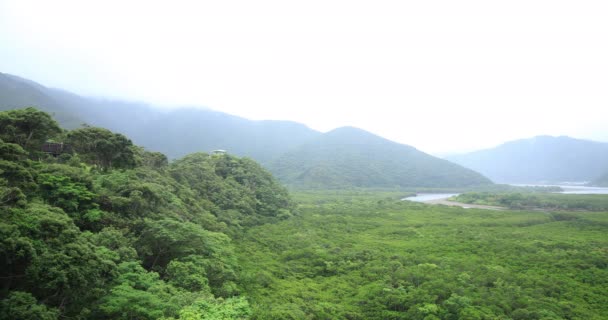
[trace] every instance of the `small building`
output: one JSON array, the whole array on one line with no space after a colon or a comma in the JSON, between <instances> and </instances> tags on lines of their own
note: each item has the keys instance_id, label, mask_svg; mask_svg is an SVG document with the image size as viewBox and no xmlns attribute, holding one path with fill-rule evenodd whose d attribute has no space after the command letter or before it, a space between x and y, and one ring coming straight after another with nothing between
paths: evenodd
<instances>
[{"instance_id":1,"label":"small building","mask_svg":"<svg viewBox=\"0 0 608 320\"><path fill-rule=\"evenodd\" d=\"M42 152L50 154L54 156L57 156L64 153L70 153L72 152L72 148L69 144L50 142L46 142L42 145L41 150Z\"/></svg>"},{"instance_id":2,"label":"small building","mask_svg":"<svg viewBox=\"0 0 608 320\"><path fill-rule=\"evenodd\" d=\"M222 155L227 153L227 151L222 149L218 149L211 151L211 154L214 155Z\"/></svg>"}]
</instances>

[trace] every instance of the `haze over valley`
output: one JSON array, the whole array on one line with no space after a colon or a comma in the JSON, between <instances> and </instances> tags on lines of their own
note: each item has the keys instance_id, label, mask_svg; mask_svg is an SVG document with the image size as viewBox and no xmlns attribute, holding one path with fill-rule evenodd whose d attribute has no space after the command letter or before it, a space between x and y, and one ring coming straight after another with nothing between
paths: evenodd
<instances>
[{"instance_id":1,"label":"haze over valley","mask_svg":"<svg viewBox=\"0 0 608 320\"><path fill-rule=\"evenodd\" d=\"M386 320L507 320L608 319L608 91L608 3L599 0L569 1L342 1L142 1L0 0L0 320L118 319L125 320Z\"/></svg>"},{"instance_id":2,"label":"haze over valley","mask_svg":"<svg viewBox=\"0 0 608 320\"><path fill-rule=\"evenodd\" d=\"M282 181L291 185L304 185L322 187L394 187L398 186L423 187L451 187L475 185L465 178L464 170L452 165L454 172L442 171L439 166L430 165L427 161L415 160L407 154L413 147L392 142L377 136L376 140L370 138L373 134L360 129L337 140L333 138L340 129L324 133L312 129L301 123L277 120L255 121L213 110L192 107L164 110L146 103L85 97L59 89L48 88L31 80L0 73L0 103L2 110L22 106L36 106L55 115L62 127L72 129L84 124L108 128L124 134L148 149L161 152L173 159L195 152L222 149L234 154L253 158L275 173ZM562 137L539 136L526 140L512 141L495 148L465 154L448 156L447 160L476 171L497 183L532 183L595 182L608 172L608 143ZM388 162L417 166L423 162L435 172L423 179L418 176L422 171L387 166ZM378 143L403 149L405 153L397 154L386 148L380 148ZM433 177L450 176L459 177L461 184ZM286 167L293 166L294 161L301 162L286 172ZM340 158L350 163L337 164ZM478 178L477 184L489 183ZM359 162L349 171L346 167ZM336 162L337 167L332 169L331 161ZM362 163L369 165L369 169L363 169ZM370 159L361 158L366 153ZM437 165L442 161L435 159ZM321 142L328 139L331 143ZM427 154L427 159L434 159Z\"/></svg>"}]
</instances>

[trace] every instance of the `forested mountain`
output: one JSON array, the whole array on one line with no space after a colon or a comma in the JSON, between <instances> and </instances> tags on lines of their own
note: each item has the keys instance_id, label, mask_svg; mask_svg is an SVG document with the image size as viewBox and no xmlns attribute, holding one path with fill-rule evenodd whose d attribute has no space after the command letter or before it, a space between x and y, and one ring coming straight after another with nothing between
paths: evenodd
<instances>
[{"instance_id":1,"label":"forested mountain","mask_svg":"<svg viewBox=\"0 0 608 320\"><path fill-rule=\"evenodd\" d=\"M63 126L67 128L74 128L78 126L83 122L73 110L63 104L54 97L55 93L59 91L47 88L32 81L11 75L0 73L0 110L8 110L18 108L22 108L26 106L36 106L40 109L53 114L58 122Z\"/></svg>"},{"instance_id":2,"label":"forested mountain","mask_svg":"<svg viewBox=\"0 0 608 320\"><path fill-rule=\"evenodd\" d=\"M135 146L126 136L102 128L86 127L64 132L49 115L33 108L0 112L0 273L0 319L244 319L251 313L247 300L240 295L239 267L232 241L245 228L290 217L293 205L287 191L266 171L253 160L226 155L191 154L169 164L165 155ZM41 145L48 140L66 142L71 147L52 149L54 156L41 151Z\"/></svg>"},{"instance_id":3,"label":"forested mountain","mask_svg":"<svg viewBox=\"0 0 608 320\"><path fill-rule=\"evenodd\" d=\"M46 113L30 108L0 112L0 320L112 319L175 320L320 319L605 319L608 314L606 232L608 217L605 212L489 211L435 206L399 200L404 192L338 191L308 191L297 194L297 201L255 161L226 154L194 153L169 163L165 155L135 146L126 136L96 126L65 131ZM365 162L382 153L405 155L418 167L423 162L442 173L442 166L457 166L354 128L341 128L323 136L308 149L310 158L321 150L332 156L324 161L338 159L332 149ZM68 143L69 147L40 149L49 140ZM481 182L488 182L483 177L459 168Z\"/></svg>"},{"instance_id":4,"label":"forested mountain","mask_svg":"<svg viewBox=\"0 0 608 320\"><path fill-rule=\"evenodd\" d=\"M161 151L175 157L202 150L224 149L233 154L250 157L265 165L296 145L300 144L320 134L299 123L287 121L253 121L216 111L196 109L179 109L168 113L145 124L136 132L131 133L135 140L148 148ZM157 128L162 128L162 134L156 134Z\"/></svg>"},{"instance_id":5,"label":"forested mountain","mask_svg":"<svg viewBox=\"0 0 608 320\"><path fill-rule=\"evenodd\" d=\"M282 156L270 166L271 170L280 180L289 185L303 187L329 187L333 188L354 187L464 187L491 183L488 179L473 171L447 161L426 154L410 146L396 143L357 128L343 127L324 134Z\"/></svg>"},{"instance_id":6,"label":"forested mountain","mask_svg":"<svg viewBox=\"0 0 608 320\"><path fill-rule=\"evenodd\" d=\"M496 182L503 183L547 183L592 181L608 170L608 143L603 143L566 137L539 136L532 138L508 142L495 148L483 150L461 155L452 156L447 159L479 172Z\"/></svg>"},{"instance_id":7,"label":"forested mountain","mask_svg":"<svg viewBox=\"0 0 608 320\"><path fill-rule=\"evenodd\" d=\"M82 123L107 128L129 136L135 143L151 150L162 152L172 158L177 158L194 152L224 149L235 155L250 157L266 164L292 147L300 144L320 134L304 125L288 121L254 121L212 110L197 108L183 108L170 111L159 109L144 103L82 97L62 90L47 88L34 82L14 76L0 73L0 110L5 110L30 106L34 106L54 115L62 127L70 129L79 127Z\"/></svg>"},{"instance_id":8,"label":"forested mountain","mask_svg":"<svg viewBox=\"0 0 608 320\"><path fill-rule=\"evenodd\" d=\"M301 124L287 121L253 121L216 111L197 108L183 108L170 111L158 109L143 103L97 99L79 96L65 91L48 88L34 82L11 75L0 74L0 107L7 109L28 106L35 106L55 115L63 127L71 129L80 127L82 123L106 128L127 135L136 143L148 149L164 153L170 158L177 158L193 152L223 149L232 154L251 157L267 167L288 184L310 187L444 187L465 186L488 183L488 180L473 172L423 153L411 147L392 142L356 129L339 129L323 135Z\"/></svg>"}]
</instances>

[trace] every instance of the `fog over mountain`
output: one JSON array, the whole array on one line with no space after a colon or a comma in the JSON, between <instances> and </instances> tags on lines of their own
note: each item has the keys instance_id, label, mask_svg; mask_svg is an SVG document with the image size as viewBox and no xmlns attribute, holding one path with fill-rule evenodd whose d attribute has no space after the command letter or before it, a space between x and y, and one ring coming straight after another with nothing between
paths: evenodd
<instances>
[{"instance_id":1,"label":"fog over mountain","mask_svg":"<svg viewBox=\"0 0 608 320\"><path fill-rule=\"evenodd\" d=\"M144 103L96 99L79 96L62 90L50 89L29 80L0 73L0 109L36 106L55 115L64 128L75 128L83 124L104 127L125 134L135 142L151 150L165 153L171 158L178 158L193 152L210 152L217 149L227 150L231 154L251 157L266 166L284 182L292 186L322 188L379 187L464 187L491 183L487 178L460 166L424 153L410 146L399 144L357 128L349 127L337 129L324 134L299 123L288 121L254 121L208 109L192 108L169 110L160 110Z\"/></svg>"},{"instance_id":2,"label":"fog over mountain","mask_svg":"<svg viewBox=\"0 0 608 320\"><path fill-rule=\"evenodd\" d=\"M597 142L588 140L576 139L564 136L557 137L547 136L538 136L533 138L511 141L491 149L482 150L466 154L450 156L447 159L479 172L496 182L503 183L549 183L595 181L602 174L608 171L608 143Z\"/></svg>"},{"instance_id":3,"label":"fog over mountain","mask_svg":"<svg viewBox=\"0 0 608 320\"><path fill-rule=\"evenodd\" d=\"M605 173L596 179L592 182L592 185L602 187L608 187L608 171L605 172Z\"/></svg>"},{"instance_id":4,"label":"fog over mountain","mask_svg":"<svg viewBox=\"0 0 608 320\"><path fill-rule=\"evenodd\" d=\"M386 319L441 320L470 319L608 319L608 1L488 0L379 1L311 0L152 1L0 0L0 320L133 320Z\"/></svg>"},{"instance_id":5,"label":"fog over mountain","mask_svg":"<svg viewBox=\"0 0 608 320\"><path fill-rule=\"evenodd\" d=\"M0 71L16 75L85 96L103 97L114 100L141 101L169 108L182 105L201 106L253 120L293 120L323 133L342 126L358 127L403 144L412 145L433 155L467 152L491 147L503 142L541 135L566 136L608 142L604 119L608 119L608 77L608 47L603 39L608 38L608 7L605 1L591 0L580 3L543 0L498 2L440 0L432 2L385 1L379 3L336 0L295 3L273 0L220 2L204 1L153 2L108 0L102 2L6 0L0 2L0 43L5 44L0 51Z\"/></svg>"},{"instance_id":6,"label":"fog over mountain","mask_svg":"<svg viewBox=\"0 0 608 320\"><path fill-rule=\"evenodd\" d=\"M202 151L209 152L215 149L225 149L232 153L253 158L263 163L267 163L293 146L303 142L321 133L300 124L288 121L254 121L208 109L194 108L187 108L171 110L162 110L144 103L83 97L66 91L48 88L29 80L14 76L0 73L0 110L30 106L35 106L54 115L64 128L75 128L85 124L107 128L125 134L139 144L151 150L163 152L171 158L177 158L190 153Z\"/></svg>"}]
</instances>

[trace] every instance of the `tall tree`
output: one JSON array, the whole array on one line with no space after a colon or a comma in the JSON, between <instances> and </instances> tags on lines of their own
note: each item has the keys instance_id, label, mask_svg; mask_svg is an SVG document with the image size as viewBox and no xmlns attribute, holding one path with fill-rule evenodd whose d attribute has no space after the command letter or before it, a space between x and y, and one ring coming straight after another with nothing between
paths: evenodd
<instances>
[{"instance_id":1,"label":"tall tree","mask_svg":"<svg viewBox=\"0 0 608 320\"><path fill-rule=\"evenodd\" d=\"M28 151L33 152L40 150L41 145L48 139L60 134L61 130L56 121L52 119L50 115L37 109L32 107L27 108L0 112L0 138L6 142L17 144Z\"/></svg>"},{"instance_id":2,"label":"tall tree","mask_svg":"<svg viewBox=\"0 0 608 320\"><path fill-rule=\"evenodd\" d=\"M135 156L133 142L122 134L114 133L107 129L92 127L86 127L70 131L67 136L67 141L73 148L78 153L82 155L84 160L99 167L100 169L105 170L112 168L131 168L135 166Z\"/></svg>"}]
</instances>

